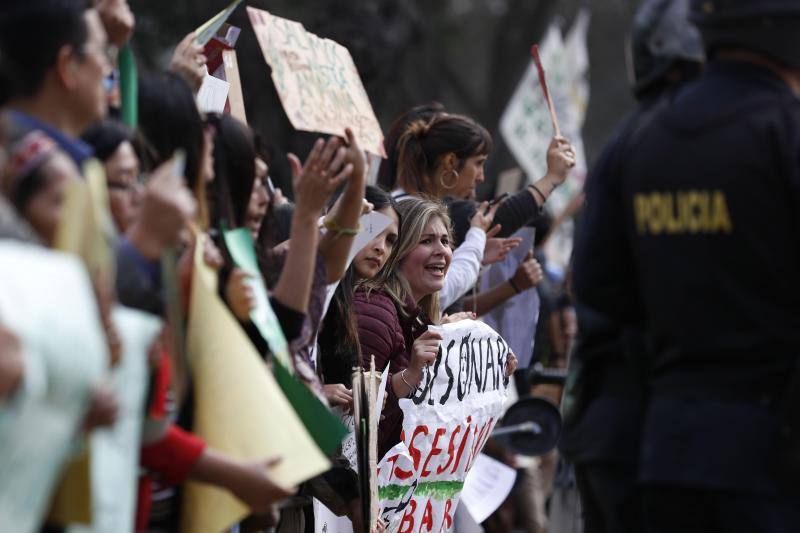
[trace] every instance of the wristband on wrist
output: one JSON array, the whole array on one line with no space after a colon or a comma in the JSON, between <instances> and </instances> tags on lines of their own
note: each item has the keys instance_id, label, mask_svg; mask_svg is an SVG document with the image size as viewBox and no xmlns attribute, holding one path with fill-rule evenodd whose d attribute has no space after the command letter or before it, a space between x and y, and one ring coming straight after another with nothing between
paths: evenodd
<instances>
[{"instance_id":1,"label":"wristband on wrist","mask_svg":"<svg viewBox=\"0 0 800 533\"><path fill-rule=\"evenodd\" d=\"M323 222L323 226L328 230L334 232L338 235L354 236L358 234L361 229L360 223L356 228L349 228L340 226L338 222L331 218L326 217Z\"/></svg>"},{"instance_id":2,"label":"wristband on wrist","mask_svg":"<svg viewBox=\"0 0 800 533\"><path fill-rule=\"evenodd\" d=\"M520 294L522 292L520 288L517 286L513 280L513 278L510 278L507 280L509 284L516 293L516 294Z\"/></svg>"},{"instance_id":3,"label":"wristband on wrist","mask_svg":"<svg viewBox=\"0 0 800 533\"><path fill-rule=\"evenodd\" d=\"M531 183L527 186L537 193L541 199L543 205L546 202L547 198L544 194L536 185Z\"/></svg>"}]
</instances>

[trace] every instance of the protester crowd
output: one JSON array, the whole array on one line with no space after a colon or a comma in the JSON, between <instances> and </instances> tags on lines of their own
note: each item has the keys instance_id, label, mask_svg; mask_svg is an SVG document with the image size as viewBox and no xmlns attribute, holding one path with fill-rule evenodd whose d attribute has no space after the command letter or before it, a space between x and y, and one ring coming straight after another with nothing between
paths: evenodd
<instances>
[{"instance_id":1,"label":"protester crowd","mask_svg":"<svg viewBox=\"0 0 800 533\"><path fill-rule=\"evenodd\" d=\"M131 442L117 443L137 450L138 472L119 493L135 493L135 531L185 531L185 492L196 483L218 488L248 509L233 531L314 531L313 497L336 515L349 517L355 531L383 531L384 523L365 523L361 499L365 485L341 446L327 456L331 468L293 487L276 479L281 456L247 457L214 448L199 433L195 407L212 405L239 391L195 387L187 351L187 322L199 313L196 288L209 277L225 315L270 372L286 367L306 394L337 415L354 411L353 370L374 366L388 375L376 442L378 459L404 439L401 401L418 393L430 368L441 362L439 325L483 318L521 295L537 293L538 315L524 323L535 339L529 353L510 354L504 371L521 398L533 394L561 403L561 387L536 383L541 365L569 370L560 449L529 462L490 438L485 452L520 471L513 494L483 525L487 531L548 531L547 498L555 489L578 486L586 532L737 531L796 531L797 419L798 267L796 222L800 4L795 1L645 1L634 21L630 55L637 109L625 119L589 176L585 192L553 219L544 207L577 162L570 141L556 134L546 150L547 172L511 194L489 202L475 199L494 141L484 125L431 101L401 112L385 132L383 160L366 158L353 123L336 135L320 135L307 154L270 154L261 134L233 115L200 112L197 96L207 72L204 48L191 32L177 45L165 71L141 71L133 87L118 83L136 20L125 0L37 0L4 6L0 12L0 343L0 523L30 531L65 531L58 509L80 490L65 482L85 441L119 423L129 390L140 390L142 399ZM581 211L573 261L562 275L549 267L541 249L562 222ZM537 228L531 248L502 282L481 285L481 274L517 252L529 227ZM152 336L134 337L118 318L123 308L157 320ZM121 383L117 374L136 343L144 344L144 373ZM285 196L270 179L270 164L278 157L287 159L293 178ZM355 246L364 216L377 213L387 222L365 245ZM242 262L238 242L251 243L255 256L253 269ZM16 439L15 431L33 427L42 438ZM270 309L268 332L256 311ZM517 369L518 358L540 365ZM50 444L59 454L36 452Z\"/></svg>"},{"instance_id":2,"label":"protester crowd","mask_svg":"<svg viewBox=\"0 0 800 533\"><path fill-rule=\"evenodd\" d=\"M286 154L292 171L291 203L272 184L260 134L232 116L200 113L195 98L206 71L203 50L190 33L176 48L167 71L139 72L135 128L123 123L118 92L112 89L120 49L130 40L136 19L124 0L37 0L3 8L0 18L0 165L0 240L30 249L59 250L68 221L72 185L85 180L108 208L108 221L99 220L112 269L85 264L94 309L80 320L98 323L104 343L104 371L83 383L79 420L70 431L79 439L103 428L113 427L118 417L119 392L107 377L124 355L123 342L112 315L120 305L163 318L165 324L148 350L141 440L139 481L135 530L171 531L180 528L180 490L187 481L203 482L230 492L250 509L252 516L236 527L254 531L279 524L280 531L300 531L314 521L309 507L286 505L292 494L313 495L338 514L350 517L357 531L381 530L381 524L361 524L357 474L332 456L333 469L300 487L281 486L269 473L280 457L243 460L212 448L193 432L193 404L215 398L198 398L175 340L182 325L170 318L170 279L176 282L183 312L189 312L192 283L199 283L195 252L216 275L219 296L267 364L273 364L271 350L251 316L257 304L251 275L236 263L223 235L227 229L244 228L251 235L271 306L290 351L292 371L327 406L352 409L351 375L354 367L369 367L368 357L390 374L379 432L379 456L399 441L402 415L397 402L417 391L425 366L435 361L441 336L426 327L480 316L510 298L539 284L544 276L539 262L530 254L511 279L485 293L472 291L483 268L504 259L521 241L512 234L525 225L540 223L547 198L566 178L576 159L568 140L556 136L547 151L548 173L501 203L476 202L476 186L484 181L483 166L493 147L488 130L469 117L451 113L436 103L409 109L395 121L384 144L388 157L380 163L383 187L367 185L368 163L351 129L317 140L308 154ZM0 313L0 409L10 409L32 380L25 335L14 329L15 320ZM47 491L27 512L37 517L32 530L59 531L64 526L47 513L67 460L17 465L16 477L45 475ZM372 211L388 216L391 223L348 261L361 216ZM78 364L84 353L66 347L56 354L65 365ZM173 273L162 258L177 253ZM512 355L506 372L513 374L516 358ZM338 283L330 301L325 298L329 287ZM14 280L0 280L1 291ZM43 336L51 325L41 324Z\"/></svg>"}]
</instances>

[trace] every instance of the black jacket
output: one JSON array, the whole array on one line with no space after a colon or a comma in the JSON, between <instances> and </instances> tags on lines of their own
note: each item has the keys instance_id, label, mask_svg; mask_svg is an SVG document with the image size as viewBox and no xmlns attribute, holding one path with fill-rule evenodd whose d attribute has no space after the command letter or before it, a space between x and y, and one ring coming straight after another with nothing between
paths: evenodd
<instances>
[{"instance_id":1,"label":"black jacket","mask_svg":"<svg viewBox=\"0 0 800 533\"><path fill-rule=\"evenodd\" d=\"M787 85L768 69L748 63L712 62L700 79L681 88L657 114L633 136L616 159L617 170L605 187L587 188L586 232L576 242L574 289L579 299L616 320L644 327L653 351L648 408L645 416L641 475L645 482L679 484L702 487L769 492L777 490L771 475L786 384L800 353L800 165L800 104Z\"/></svg>"}]
</instances>

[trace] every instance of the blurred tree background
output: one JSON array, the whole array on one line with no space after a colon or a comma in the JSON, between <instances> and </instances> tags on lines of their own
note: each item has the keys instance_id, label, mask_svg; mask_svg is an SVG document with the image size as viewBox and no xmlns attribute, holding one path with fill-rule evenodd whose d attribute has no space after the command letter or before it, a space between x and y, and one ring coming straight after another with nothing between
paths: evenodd
<instances>
[{"instance_id":1,"label":"blurred tree background","mask_svg":"<svg viewBox=\"0 0 800 533\"><path fill-rule=\"evenodd\" d=\"M498 135L499 118L528 64L530 45L538 40L552 19L567 30L579 8L587 5L592 11L588 40L590 63L590 102L583 134L590 165L621 118L634 105L627 82L624 54L625 39L637 0L390 0L245 0L228 21L242 29L237 48L248 122L268 139L275 153L270 172L284 190L289 189L288 167L282 154L291 151L303 158L316 135L294 131L283 111L245 11L245 4L265 10L279 16L300 21L308 30L341 43L349 49L384 132L394 117L413 105L433 100L442 102L450 111L468 114L486 126L495 137L496 149L487 163L487 181L478 194L491 195L497 173L517 165ZM137 18L134 46L142 71L166 66L175 44L188 33L226 6L229 0L129 0Z\"/></svg>"}]
</instances>

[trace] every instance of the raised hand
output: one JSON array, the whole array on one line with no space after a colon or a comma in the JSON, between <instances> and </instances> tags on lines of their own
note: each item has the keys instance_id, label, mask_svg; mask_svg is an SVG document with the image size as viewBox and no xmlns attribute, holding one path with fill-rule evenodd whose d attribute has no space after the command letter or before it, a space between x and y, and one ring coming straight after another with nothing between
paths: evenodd
<instances>
[{"instance_id":1,"label":"raised hand","mask_svg":"<svg viewBox=\"0 0 800 533\"><path fill-rule=\"evenodd\" d=\"M321 139L317 140L307 158L305 164L301 165L299 159L293 154L288 155L293 177L293 183L297 210L318 215L326 204L337 187L352 175L355 165L351 162L344 164L349 152L337 137L332 137L326 142Z\"/></svg>"},{"instance_id":2,"label":"raised hand","mask_svg":"<svg viewBox=\"0 0 800 533\"><path fill-rule=\"evenodd\" d=\"M226 300L234 315L239 320L243 322L249 320L250 313L255 307L255 297L252 288L247 282L251 277L248 273L241 269L235 268L231 274L226 284L225 293Z\"/></svg>"},{"instance_id":3,"label":"raised hand","mask_svg":"<svg viewBox=\"0 0 800 533\"><path fill-rule=\"evenodd\" d=\"M485 201L479 204L476 212L470 220L471 227L481 228L484 232L488 231L492 224L496 212L501 204L496 202L493 206L489 207L489 202Z\"/></svg>"},{"instance_id":4,"label":"raised hand","mask_svg":"<svg viewBox=\"0 0 800 533\"><path fill-rule=\"evenodd\" d=\"M196 202L191 192L183 182L183 178L175 173L175 163L171 160L159 166L151 175L146 185L139 215L129 231L129 237L132 243L142 255L152 260L159 259L163 250L179 241L181 231L194 216L196 209Z\"/></svg>"},{"instance_id":5,"label":"raised hand","mask_svg":"<svg viewBox=\"0 0 800 533\"><path fill-rule=\"evenodd\" d=\"M543 278L543 269L537 260L533 258L533 252L529 251L524 261L518 267L512 279L513 285L522 291L529 289L539 284Z\"/></svg>"},{"instance_id":6,"label":"raised hand","mask_svg":"<svg viewBox=\"0 0 800 533\"><path fill-rule=\"evenodd\" d=\"M94 5L95 9L97 10L107 34L109 42L119 47L123 46L129 41L135 26L135 18L128 4L127 0L95 0Z\"/></svg>"},{"instance_id":7,"label":"raised hand","mask_svg":"<svg viewBox=\"0 0 800 533\"><path fill-rule=\"evenodd\" d=\"M487 266L504 260L509 252L518 246L522 241L521 237L498 238L494 236L501 230L501 226L498 224L491 228L487 233L487 239L483 255L482 265Z\"/></svg>"},{"instance_id":8,"label":"raised hand","mask_svg":"<svg viewBox=\"0 0 800 533\"><path fill-rule=\"evenodd\" d=\"M552 139L548 148L547 155L547 178L552 189L565 181L570 171L576 164L576 155L574 149L567 139L558 135Z\"/></svg>"},{"instance_id":9,"label":"raised hand","mask_svg":"<svg viewBox=\"0 0 800 533\"><path fill-rule=\"evenodd\" d=\"M186 80L192 88L195 93L198 91L207 72L206 63L207 59L203 52L204 48L195 41L195 33L191 32L177 45L170 62L170 70L178 74Z\"/></svg>"}]
</instances>

